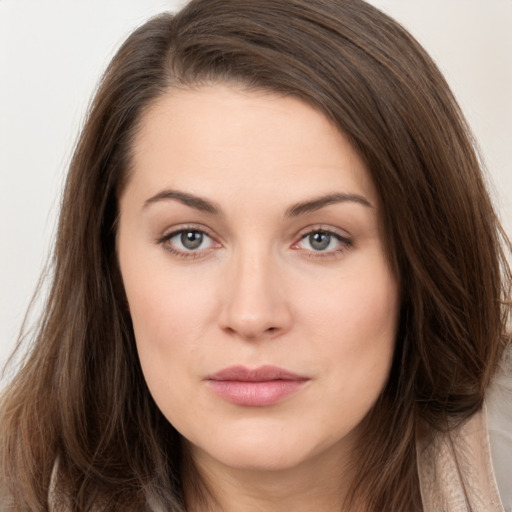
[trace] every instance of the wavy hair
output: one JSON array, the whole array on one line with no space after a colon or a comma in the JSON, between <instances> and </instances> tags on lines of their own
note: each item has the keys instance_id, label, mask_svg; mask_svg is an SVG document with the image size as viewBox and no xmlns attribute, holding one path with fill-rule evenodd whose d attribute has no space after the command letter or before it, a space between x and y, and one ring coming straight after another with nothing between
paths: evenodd
<instances>
[{"instance_id":1,"label":"wavy hair","mask_svg":"<svg viewBox=\"0 0 512 512\"><path fill-rule=\"evenodd\" d=\"M364 422L364 446L359 447L352 499L354 504L364 495L368 510L403 512L421 510L415 447L418 423L442 431L465 420L482 406L483 397L508 341L505 332L510 310L511 275L504 253L509 247L489 199L472 135L440 71L418 43L396 22L361 0L193 0L177 13L158 15L133 32L118 51L101 80L71 162L63 197L52 265L52 287L23 365L2 396L0 422L0 491L8 512L55 510L138 512L153 510L184 511L183 470L187 463L178 435L153 402L142 375L116 256L116 224L119 196L130 175L132 145L142 114L160 97L177 88L191 88L220 81L297 97L321 111L347 136L366 163L382 204L382 226L387 254L401 285L401 308L395 355L388 383Z\"/></svg>"}]
</instances>

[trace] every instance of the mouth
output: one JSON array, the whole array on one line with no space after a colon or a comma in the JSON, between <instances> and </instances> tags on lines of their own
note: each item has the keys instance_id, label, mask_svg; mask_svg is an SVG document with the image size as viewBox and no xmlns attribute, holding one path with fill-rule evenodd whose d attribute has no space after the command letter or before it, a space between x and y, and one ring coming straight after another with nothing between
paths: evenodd
<instances>
[{"instance_id":1,"label":"mouth","mask_svg":"<svg viewBox=\"0 0 512 512\"><path fill-rule=\"evenodd\" d=\"M251 407L263 407L278 403L303 388L310 379L306 377L275 366L267 366L251 369L241 366L231 366L207 377L206 381L212 390L223 399L233 404Z\"/></svg>"}]
</instances>

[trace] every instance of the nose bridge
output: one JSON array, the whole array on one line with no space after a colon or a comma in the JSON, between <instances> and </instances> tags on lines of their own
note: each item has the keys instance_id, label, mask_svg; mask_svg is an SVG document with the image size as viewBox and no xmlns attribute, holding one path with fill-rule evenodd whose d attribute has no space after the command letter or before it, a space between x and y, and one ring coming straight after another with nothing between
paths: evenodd
<instances>
[{"instance_id":1,"label":"nose bridge","mask_svg":"<svg viewBox=\"0 0 512 512\"><path fill-rule=\"evenodd\" d=\"M271 249L260 244L251 244L239 248L234 253L227 272L226 284L226 291L221 318L222 327L247 339L255 339L263 336L274 335L287 329L291 319L290 312L283 291L283 276L279 271L277 258L273 254Z\"/></svg>"}]
</instances>

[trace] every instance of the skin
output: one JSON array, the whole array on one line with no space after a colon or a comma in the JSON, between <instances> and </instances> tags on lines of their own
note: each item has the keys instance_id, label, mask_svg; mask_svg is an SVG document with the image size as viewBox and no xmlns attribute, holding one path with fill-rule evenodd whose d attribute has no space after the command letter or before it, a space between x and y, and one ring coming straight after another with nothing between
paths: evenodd
<instances>
[{"instance_id":1,"label":"skin","mask_svg":"<svg viewBox=\"0 0 512 512\"><path fill-rule=\"evenodd\" d=\"M363 162L345 138L321 113L298 99L217 84L190 90L171 90L145 112L135 141L132 171L120 201L118 256L132 319L141 364L150 391L162 413L186 440L193 464L224 511L284 511L339 510L351 478L350 458L359 434L359 425L378 397L388 377L394 347L398 310L398 283L386 260L380 228L378 197ZM298 374L307 379L299 390L271 405L258 407L233 404L212 391L207 377L233 364L252 368L270 364ZM191 249L182 245L181 229L203 237L198 249ZM218 211L200 211L183 193L209 201ZM189 487L186 491L189 510L204 510ZM329 242L326 248L315 245L311 233ZM339 195L326 204L310 202L334 194ZM292 208L306 202L310 207Z\"/></svg>"}]
</instances>

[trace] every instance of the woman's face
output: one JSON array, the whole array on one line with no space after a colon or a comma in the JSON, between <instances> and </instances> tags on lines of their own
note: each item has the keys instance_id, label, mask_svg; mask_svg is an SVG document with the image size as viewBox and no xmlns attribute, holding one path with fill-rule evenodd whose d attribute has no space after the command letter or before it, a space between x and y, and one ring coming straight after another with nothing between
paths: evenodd
<instances>
[{"instance_id":1,"label":"woman's face","mask_svg":"<svg viewBox=\"0 0 512 512\"><path fill-rule=\"evenodd\" d=\"M397 283L386 259L379 223L379 202L365 165L348 142L319 112L297 99L261 92L248 92L219 84L192 90L172 90L146 112L135 141L132 173L120 200L118 255L142 368L152 396L166 418L188 440L193 457L199 463L250 469L287 469L326 457L346 458L353 447L360 422L374 404L386 382L394 348L398 307Z\"/></svg>"}]
</instances>

